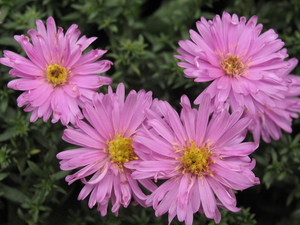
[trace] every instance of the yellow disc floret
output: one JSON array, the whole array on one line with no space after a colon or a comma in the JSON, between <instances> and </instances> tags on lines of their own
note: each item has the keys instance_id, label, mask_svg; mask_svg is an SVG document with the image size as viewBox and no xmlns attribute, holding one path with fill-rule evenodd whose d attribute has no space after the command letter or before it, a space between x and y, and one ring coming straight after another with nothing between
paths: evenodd
<instances>
[{"instance_id":1,"label":"yellow disc floret","mask_svg":"<svg viewBox=\"0 0 300 225\"><path fill-rule=\"evenodd\" d=\"M236 77L244 75L248 67L247 64L245 64L243 63L241 58L237 56L234 56L230 55L226 58L222 59L220 63L222 68L227 76L232 77Z\"/></svg>"},{"instance_id":2,"label":"yellow disc floret","mask_svg":"<svg viewBox=\"0 0 300 225\"><path fill-rule=\"evenodd\" d=\"M57 87L62 85L66 83L67 79L67 74L68 76L67 70L66 68L61 66L57 64L53 64L55 65L48 65L47 68L46 72L47 74L47 80L52 86Z\"/></svg>"},{"instance_id":3,"label":"yellow disc floret","mask_svg":"<svg viewBox=\"0 0 300 225\"><path fill-rule=\"evenodd\" d=\"M183 155L179 160L182 164L183 169L183 173L189 172L198 176L202 177L204 173L207 174L211 174L209 165L213 162L210 157L212 153L209 150L207 146L204 146L200 148L197 147L194 141L191 141L189 146L186 146L184 149Z\"/></svg>"},{"instance_id":4,"label":"yellow disc floret","mask_svg":"<svg viewBox=\"0 0 300 225\"><path fill-rule=\"evenodd\" d=\"M138 157L136 157L134 153L134 149L132 146L132 138L123 137L119 133L114 139L108 142L108 151L110 155L111 159L111 162L117 165L122 172L123 168L123 164L132 160L138 159Z\"/></svg>"}]
</instances>

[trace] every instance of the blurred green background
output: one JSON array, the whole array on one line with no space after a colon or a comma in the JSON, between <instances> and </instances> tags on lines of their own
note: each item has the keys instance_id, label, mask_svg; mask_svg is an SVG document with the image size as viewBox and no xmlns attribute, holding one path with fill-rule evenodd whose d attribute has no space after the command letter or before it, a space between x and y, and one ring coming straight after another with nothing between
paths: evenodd
<instances>
[{"instance_id":1,"label":"blurred green background","mask_svg":"<svg viewBox=\"0 0 300 225\"><path fill-rule=\"evenodd\" d=\"M109 50L101 59L110 59L115 65L105 74L113 78L113 88L120 82L124 82L128 90L133 89L137 90L142 89L153 92L154 97L168 101L177 109L181 94L187 94L192 102L208 83L194 83L192 79L185 78L174 57L180 40L189 38L189 29L194 29L196 21L202 16L211 19L216 15L225 11L249 18L254 15L259 16L259 23L264 24L264 30L274 29L286 44L290 58L295 57L300 59L300 0L294 0L151 0L0 0L0 51L7 49L25 55L18 43L13 39L13 35L25 34L30 29L35 29L35 19L46 20L48 16L53 16L58 26L63 27L65 31L73 23L78 24L83 35L99 37L89 48L99 48ZM34 123L29 122L30 114L17 107L16 100L21 92L8 89L6 85L12 79L8 74L9 69L1 64L0 69L0 225L21 225L25 224L66 225L163 225L168 224L166 215L156 218L152 209L135 206L130 206L126 209L121 209L118 218L110 213L102 218L95 208L89 209L86 201L77 201L77 196L83 186L79 181L69 187L63 178L71 172L60 171L58 161L55 157L57 153L71 147L61 139L64 127L58 123L53 124L39 120ZM300 178L299 119L293 122L293 134L283 134L282 140L268 144L262 143L252 156L258 161L254 172L261 180L261 184L241 192L237 192L238 206L243 209L237 213L222 211L221 225L250 225L254 224L265 225L296 225L300 224ZM194 224L216 224L211 220L206 219L204 215L194 214ZM300 65L292 73L300 75ZM183 224L174 219L172 225ZM99 90L106 93L106 86Z\"/></svg>"}]
</instances>

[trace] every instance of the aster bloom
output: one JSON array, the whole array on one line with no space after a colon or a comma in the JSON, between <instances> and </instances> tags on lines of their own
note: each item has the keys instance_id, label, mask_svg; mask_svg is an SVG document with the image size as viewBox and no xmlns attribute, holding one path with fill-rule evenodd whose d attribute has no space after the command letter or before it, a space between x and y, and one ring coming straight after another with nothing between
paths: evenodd
<instances>
[{"instance_id":1,"label":"aster bloom","mask_svg":"<svg viewBox=\"0 0 300 225\"><path fill-rule=\"evenodd\" d=\"M273 99L274 103L273 108L265 106L258 108L257 109L255 114L251 114L247 111L244 115L252 119L252 121L248 128L253 135L254 140L258 142L261 136L265 142L270 142L271 138L278 141L282 135L281 129L287 132L291 133L292 129L291 127L293 118L298 118L298 114L296 114L300 112L300 99L296 96L300 96L300 77L295 75L291 75L290 72L298 65L298 60L293 58L289 60L290 65L288 68L282 69L281 74L285 86L288 87L288 90L279 92L284 96L284 100L278 99Z\"/></svg>"},{"instance_id":2,"label":"aster bloom","mask_svg":"<svg viewBox=\"0 0 300 225\"><path fill-rule=\"evenodd\" d=\"M155 180L162 179L168 179L147 198L146 204L152 205L157 217L168 212L170 225L173 218L177 215L179 221L184 221L188 225L193 224L193 214L197 212L204 213L206 217L214 219L216 223L220 222L221 216L217 206L235 212L239 210L236 206L236 199L233 190L242 190L259 183L259 179L251 171L256 163L247 156L259 146L253 142L242 142L245 136L245 130L250 122L249 118L240 118L243 112L236 112L231 115L225 109L219 113L211 115L211 99L206 95L198 110L192 109L187 97L183 96L181 101L182 109L180 116L167 102L159 101L156 107L162 117L150 110L146 110L148 119L146 124L150 127L144 127L143 135L134 137L134 146L139 160L129 162L127 166L135 170L132 174L132 178L139 179L151 178Z\"/></svg>"},{"instance_id":3,"label":"aster bloom","mask_svg":"<svg viewBox=\"0 0 300 225\"><path fill-rule=\"evenodd\" d=\"M125 101L125 90L123 84L119 84L115 94L109 86L109 94L96 94L93 100L93 105L88 104L83 108L83 113L90 125L80 120L75 125L79 128L74 129L70 127L64 131L63 138L67 142L83 147L75 149L64 151L57 154L57 158L61 160L60 167L63 170L72 170L80 167L80 170L73 174L66 177L66 181L70 184L77 180L81 180L85 184L78 197L78 200L83 200L90 194L88 205L91 209L97 203L97 208L101 213L102 216L106 215L108 205L111 199L112 207L112 212L118 215L118 211L121 205L127 207L133 198L138 203L145 206L146 195L141 190L136 180L131 177L132 170L126 167L126 163L138 159L133 148L133 136L137 135L140 128L145 119L144 110L150 107L152 103L152 93L143 91L136 92L131 90ZM152 192L155 189L156 185L145 179L137 180Z\"/></svg>"},{"instance_id":4,"label":"aster bloom","mask_svg":"<svg viewBox=\"0 0 300 225\"><path fill-rule=\"evenodd\" d=\"M194 103L198 105L207 93L213 99L216 110L220 110L225 102L229 103L232 111L243 109L250 114L254 115L263 108L267 108L271 111L276 109L276 102L285 101L285 96L284 92L288 91L288 87L282 74L282 70L286 70L291 67L291 61L283 61L287 56L286 49L282 49L285 43L279 39L277 34L271 29L261 34L263 26L257 23L257 16L251 17L247 22L245 17L239 17L235 14L231 15L224 11L222 18L218 15L212 20L207 21L203 16L196 24L198 31L190 30L190 37L193 41L187 40L178 41L181 48L177 49L180 54L174 57L186 62L179 62L178 65L184 68L184 72L186 77L195 79L195 82L207 82L212 81L208 87L197 97Z\"/></svg>"},{"instance_id":5,"label":"aster bloom","mask_svg":"<svg viewBox=\"0 0 300 225\"><path fill-rule=\"evenodd\" d=\"M12 80L8 83L8 87L17 90L25 91L17 98L19 108L26 105L25 111L32 111L30 121L33 122L42 116L44 121L48 120L52 113L52 122L54 123L61 119L62 124L74 123L77 118L84 118L79 108L87 101L91 101L93 94L100 86L109 84L112 82L110 78L97 75L108 70L112 64L112 62L105 60L96 61L107 51L95 49L83 55L83 52L97 37L87 38L83 35L79 40L80 32L77 28L78 26L74 23L64 35L62 27L57 28L53 18L49 17L46 22L46 28L41 20L36 21L37 30L28 30L31 40L23 35L15 35L14 37L24 50L28 57L26 58L8 50L4 51L4 58L0 58L0 63L13 68L8 73L13 77L19 77L19 79Z\"/></svg>"}]
</instances>

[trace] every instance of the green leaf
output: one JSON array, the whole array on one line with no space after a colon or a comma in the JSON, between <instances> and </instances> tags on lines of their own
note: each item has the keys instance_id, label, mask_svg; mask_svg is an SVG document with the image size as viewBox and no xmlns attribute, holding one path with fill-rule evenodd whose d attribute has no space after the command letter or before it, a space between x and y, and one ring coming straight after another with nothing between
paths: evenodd
<instances>
[{"instance_id":1,"label":"green leaf","mask_svg":"<svg viewBox=\"0 0 300 225\"><path fill-rule=\"evenodd\" d=\"M27 162L29 167L32 171L33 172L38 176L41 177L45 177L45 173L38 167L38 165L33 162L28 160Z\"/></svg>"},{"instance_id":2,"label":"green leaf","mask_svg":"<svg viewBox=\"0 0 300 225\"><path fill-rule=\"evenodd\" d=\"M66 176L71 172L68 171L60 171L56 173L51 175L51 176L54 180L58 180Z\"/></svg>"},{"instance_id":3,"label":"green leaf","mask_svg":"<svg viewBox=\"0 0 300 225\"><path fill-rule=\"evenodd\" d=\"M0 45L12 46L17 48L18 46L19 48L19 45L13 38L9 37L1 37L0 40Z\"/></svg>"},{"instance_id":4,"label":"green leaf","mask_svg":"<svg viewBox=\"0 0 300 225\"><path fill-rule=\"evenodd\" d=\"M0 135L0 142L6 141L14 137L15 133L16 133L16 129L14 128L10 128L6 130L1 134Z\"/></svg>"},{"instance_id":5,"label":"green leaf","mask_svg":"<svg viewBox=\"0 0 300 225\"><path fill-rule=\"evenodd\" d=\"M56 185L53 185L53 186L57 191L66 195L67 195L67 192L62 188Z\"/></svg>"},{"instance_id":6,"label":"green leaf","mask_svg":"<svg viewBox=\"0 0 300 225\"><path fill-rule=\"evenodd\" d=\"M8 98L4 98L1 102L0 105L0 109L1 113L4 113L6 111L8 104Z\"/></svg>"},{"instance_id":7,"label":"green leaf","mask_svg":"<svg viewBox=\"0 0 300 225\"><path fill-rule=\"evenodd\" d=\"M269 172L266 172L262 180L265 185L267 189L269 189L273 181L273 177L274 177L273 173Z\"/></svg>"},{"instance_id":8,"label":"green leaf","mask_svg":"<svg viewBox=\"0 0 300 225\"><path fill-rule=\"evenodd\" d=\"M7 6L2 6L0 9L1 14L0 15L0 22L3 22L5 19L9 11L9 8L11 7Z\"/></svg>"},{"instance_id":9,"label":"green leaf","mask_svg":"<svg viewBox=\"0 0 300 225\"><path fill-rule=\"evenodd\" d=\"M277 179L278 181L282 181L286 176L286 172L281 172L277 177Z\"/></svg>"},{"instance_id":10,"label":"green leaf","mask_svg":"<svg viewBox=\"0 0 300 225\"><path fill-rule=\"evenodd\" d=\"M0 181L4 180L6 177L10 175L10 173L8 172L4 173L0 173Z\"/></svg>"},{"instance_id":11,"label":"green leaf","mask_svg":"<svg viewBox=\"0 0 300 225\"><path fill-rule=\"evenodd\" d=\"M68 14L63 17L62 16L62 20L69 21L75 21L79 19L80 18L80 14L77 12L72 13Z\"/></svg>"},{"instance_id":12,"label":"green leaf","mask_svg":"<svg viewBox=\"0 0 300 225\"><path fill-rule=\"evenodd\" d=\"M28 198L24 193L19 190L15 188L10 187L3 184L0 184L0 190L5 194L2 196L12 201L20 203L22 203L29 199Z\"/></svg>"}]
</instances>

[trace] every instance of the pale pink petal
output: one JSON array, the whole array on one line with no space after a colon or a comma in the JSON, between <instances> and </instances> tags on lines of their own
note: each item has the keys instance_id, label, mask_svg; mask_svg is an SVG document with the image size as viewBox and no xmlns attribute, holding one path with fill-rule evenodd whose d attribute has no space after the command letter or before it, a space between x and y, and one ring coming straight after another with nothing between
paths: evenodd
<instances>
[{"instance_id":1,"label":"pale pink petal","mask_svg":"<svg viewBox=\"0 0 300 225\"><path fill-rule=\"evenodd\" d=\"M65 130L64 133L63 138L64 140L76 145L93 148L105 148L106 146L106 145L97 140L94 139L85 134L71 130Z\"/></svg>"}]
</instances>

